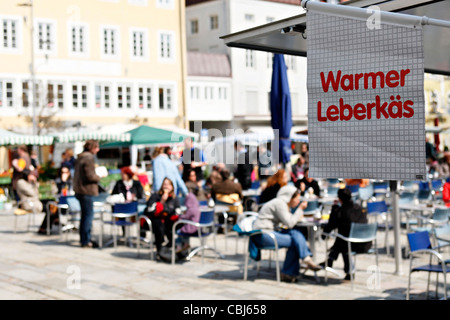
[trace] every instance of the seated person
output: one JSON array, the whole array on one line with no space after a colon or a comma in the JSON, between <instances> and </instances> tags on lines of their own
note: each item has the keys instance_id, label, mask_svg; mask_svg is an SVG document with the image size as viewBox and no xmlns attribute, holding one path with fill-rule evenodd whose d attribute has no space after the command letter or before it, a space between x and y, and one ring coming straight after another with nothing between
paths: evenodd
<instances>
[{"instance_id":1,"label":"seated person","mask_svg":"<svg viewBox=\"0 0 450 320\"><path fill-rule=\"evenodd\" d=\"M123 179L117 181L111 193L112 194L123 194L125 201L134 201L138 200L145 199L145 193L141 183L139 180L134 179L135 174L131 168L129 166L121 168L121 178Z\"/></svg>"},{"instance_id":2,"label":"seated person","mask_svg":"<svg viewBox=\"0 0 450 320\"><path fill-rule=\"evenodd\" d=\"M158 192L152 194L148 201L144 214L149 217L152 223L152 230L153 230L158 257L163 257L161 255L166 236L168 241L166 247L170 248L172 244L172 229L173 225L178 219L181 212L180 203L178 198L174 192L174 187L173 183L170 179L165 178ZM150 230L146 222L142 226L144 230Z\"/></svg>"},{"instance_id":3,"label":"seated person","mask_svg":"<svg viewBox=\"0 0 450 320\"><path fill-rule=\"evenodd\" d=\"M227 168L223 168L220 172L222 179L223 180L212 185L211 192L211 197L216 204L221 202L229 205L229 212L235 212L239 214L243 213L243 207L242 203L243 197L241 184L233 181L230 177L230 172ZM219 218L219 223L223 223L223 218L221 215Z\"/></svg>"},{"instance_id":4,"label":"seated person","mask_svg":"<svg viewBox=\"0 0 450 320\"><path fill-rule=\"evenodd\" d=\"M338 196L340 204L333 205L328 223L324 226L323 230L325 233L329 233L335 229L338 229L337 232L342 235L348 237L350 232L351 222L362 223L368 223L366 211L363 211L361 206L353 202L351 192L348 188L338 189ZM341 252L344 262L344 271L346 274L344 280L351 280L350 273L350 263L348 253L348 246L347 242L337 237L329 252L327 260L327 266L331 267ZM363 243L352 243L352 251L363 253L368 251L371 246L371 242L365 242ZM320 265L325 266L325 261ZM326 239L325 234L321 238Z\"/></svg>"},{"instance_id":5,"label":"seated person","mask_svg":"<svg viewBox=\"0 0 450 320\"><path fill-rule=\"evenodd\" d=\"M320 193L321 193L320 187L317 181L309 176L309 168L305 168L304 173L304 177L296 182L295 181L295 185L300 191L302 196L309 192L309 188L312 188L314 196L320 197Z\"/></svg>"},{"instance_id":6,"label":"seated person","mask_svg":"<svg viewBox=\"0 0 450 320\"><path fill-rule=\"evenodd\" d=\"M72 184L72 177L69 166L65 165L62 165L59 170L59 173L55 180L56 190L52 190L59 196L68 196L73 191ZM45 205L45 211L50 210L50 230L53 225L55 225L59 223L57 211L59 209L51 203L48 209ZM38 232L40 234L46 234L47 224L47 213L43 220L40 228ZM66 209L61 208L61 214L65 214Z\"/></svg>"},{"instance_id":7,"label":"seated person","mask_svg":"<svg viewBox=\"0 0 450 320\"><path fill-rule=\"evenodd\" d=\"M296 282L299 275L300 265L300 259L306 264L308 268L317 271L322 268L316 265L311 258L312 254L302 233L294 228L298 221L302 219L303 215L303 211L307 205L306 201L300 203L300 195L298 190L295 186L286 185L281 188L275 198L263 205L253 225L253 230L273 231L276 239L280 248L288 248L281 272L281 277L282 281L291 282ZM269 235L264 234L259 245L266 246L273 245L273 240ZM296 208L295 213L290 213L293 208ZM283 228L278 227L282 224Z\"/></svg>"},{"instance_id":8,"label":"seated person","mask_svg":"<svg viewBox=\"0 0 450 320\"><path fill-rule=\"evenodd\" d=\"M43 210L43 204L39 198L39 193L36 176L28 169L24 169L17 177L16 187L16 191L19 198L19 203L18 201L19 208L30 212L41 213ZM46 233L46 229L39 228L38 234Z\"/></svg>"},{"instance_id":9,"label":"seated person","mask_svg":"<svg viewBox=\"0 0 450 320\"><path fill-rule=\"evenodd\" d=\"M295 164L293 166L292 164L291 176L292 180L294 183L298 180L302 179L304 176L304 171L306 166L306 162L302 155L299 155L299 156Z\"/></svg>"},{"instance_id":10,"label":"seated person","mask_svg":"<svg viewBox=\"0 0 450 320\"><path fill-rule=\"evenodd\" d=\"M189 248L189 235L197 234L198 230L196 226L188 224L180 224L181 228L177 229L177 233L179 236L176 241L176 252L179 259L184 257L184 255ZM185 201L186 211L178 218L184 220L189 220L195 222L199 222L201 213L199 203L196 196L195 192L189 192L186 196Z\"/></svg>"},{"instance_id":11,"label":"seated person","mask_svg":"<svg viewBox=\"0 0 450 320\"><path fill-rule=\"evenodd\" d=\"M276 173L268 178L267 181L266 185L260 196L259 203L265 203L275 198L280 188L288 184L289 178L289 176L287 172L283 169L279 169Z\"/></svg>"},{"instance_id":12,"label":"seated person","mask_svg":"<svg viewBox=\"0 0 450 320\"><path fill-rule=\"evenodd\" d=\"M186 188L187 186L188 191L194 193L196 196L198 201L208 201L205 191L202 187L202 183L201 181L197 181L197 176L196 172L192 169L188 169L187 179L185 182Z\"/></svg>"}]
</instances>

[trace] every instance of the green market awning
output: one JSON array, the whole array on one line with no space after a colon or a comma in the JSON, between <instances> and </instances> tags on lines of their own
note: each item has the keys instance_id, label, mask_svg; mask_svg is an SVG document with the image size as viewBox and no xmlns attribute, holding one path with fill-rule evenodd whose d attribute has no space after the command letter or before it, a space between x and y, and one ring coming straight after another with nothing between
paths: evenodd
<instances>
[{"instance_id":1,"label":"green market awning","mask_svg":"<svg viewBox=\"0 0 450 320\"><path fill-rule=\"evenodd\" d=\"M194 138L196 134L183 133L173 130L169 130L147 126L148 125L142 125L134 129L127 131L127 133L131 135L131 139L127 141L119 141L102 144L102 147L124 147L134 145L153 145L170 144L174 144L182 142L186 137L190 137Z\"/></svg>"},{"instance_id":2,"label":"green market awning","mask_svg":"<svg viewBox=\"0 0 450 320\"><path fill-rule=\"evenodd\" d=\"M46 135L29 135L21 134L2 129L0 129L0 146L4 146L27 145L37 145L41 146L46 145L52 145L54 141L54 137Z\"/></svg>"}]
</instances>

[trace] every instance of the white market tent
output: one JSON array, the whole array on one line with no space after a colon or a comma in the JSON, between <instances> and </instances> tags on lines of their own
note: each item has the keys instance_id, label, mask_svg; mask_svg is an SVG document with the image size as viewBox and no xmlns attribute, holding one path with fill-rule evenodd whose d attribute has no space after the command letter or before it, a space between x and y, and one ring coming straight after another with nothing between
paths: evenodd
<instances>
[{"instance_id":1,"label":"white market tent","mask_svg":"<svg viewBox=\"0 0 450 320\"><path fill-rule=\"evenodd\" d=\"M302 5L307 8L314 6L318 10L327 10L328 13L332 12L350 16L357 15L362 16L368 13L366 9L375 4L381 10L382 18L391 21L405 21L418 23L427 27L423 29L424 38L424 54L425 72L435 74L450 75L450 21L446 21L450 18L450 6L448 0L395 0L382 2L375 0L348 1L338 5L332 5L320 2L303 0ZM299 14L282 20L276 21L256 27L227 35L221 37L227 46L232 47L292 55L307 57L307 22L305 10L299 4ZM396 273L401 273L400 266L401 253L400 238L400 218L398 206L398 192L394 192L393 211L395 239L394 249ZM391 181L392 190L397 189L397 181ZM341 7L336 10L332 7Z\"/></svg>"},{"instance_id":2,"label":"white market tent","mask_svg":"<svg viewBox=\"0 0 450 320\"><path fill-rule=\"evenodd\" d=\"M0 129L0 146L10 146L23 145L21 144L28 145L40 145L38 146L47 145L52 145L55 138L51 136L39 135L31 135L21 134L2 129Z\"/></svg>"}]
</instances>

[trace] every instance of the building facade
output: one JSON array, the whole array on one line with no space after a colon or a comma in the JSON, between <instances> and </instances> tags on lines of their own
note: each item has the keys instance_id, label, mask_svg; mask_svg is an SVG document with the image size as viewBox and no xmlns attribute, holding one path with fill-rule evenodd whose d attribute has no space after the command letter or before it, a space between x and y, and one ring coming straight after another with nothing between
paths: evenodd
<instances>
[{"instance_id":1,"label":"building facade","mask_svg":"<svg viewBox=\"0 0 450 320\"><path fill-rule=\"evenodd\" d=\"M52 127L78 125L128 123L187 128L185 105L186 49L185 44L184 1L172 0L42 0L36 1L19 0L3 2L0 11L0 21L2 36L0 47L0 127L21 132L31 132L32 119L36 120L39 133L44 134L51 131ZM31 90L35 82L35 91Z\"/></svg>"},{"instance_id":2,"label":"building facade","mask_svg":"<svg viewBox=\"0 0 450 320\"><path fill-rule=\"evenodd\" d=\"M223 131L227 128L235 128L257 131L266 129L270 130L270 98L273 53L227 47L220 38L221 36L247 29L299 14L304 12L298 1L282 0L214 0L210 1L192 0L186 0L186 23L187 45L188 51L219 54L223 54L229 57L232 72L231 85L231 107L232 120L226 118L207 124L212 128L217 128ZM304 127L307 123L306 59L302 57L285 55L291 97L293 120L294 126Z\"/></svg>"}]
</instances>

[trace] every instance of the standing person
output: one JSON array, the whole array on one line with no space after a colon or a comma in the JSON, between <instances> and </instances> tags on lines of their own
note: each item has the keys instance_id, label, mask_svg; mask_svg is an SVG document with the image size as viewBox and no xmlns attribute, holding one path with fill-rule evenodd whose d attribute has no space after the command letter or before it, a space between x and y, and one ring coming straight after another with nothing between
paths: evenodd
<instances>
[{"instance_id":1,"label":"standing person","mask_svg":"<svg viewBox=\"0 0 450 320\"><path fill-rule=\"evenodd\" d=\"M173 161L169 159L168 154L164 153L164 148L160 147L156 147L153 153L152 159L153 177L153 183L152 188L155 193L160 189L165 178L167 178L171 180L174 186L174 192L177 196L180 190L183 195L185 195L189 192L176 165Z\"/></svg>"},{"instance_id":2,"label":"standing person","mask_svg":"<svg viewBox=\"0 0 450 320\"><path fill-rule=\"evenodd\" d=\"M96 247L97 245L91 241L91 230L94 213L93 202L93 197L98 195L99 191L98 183L102 177L96 174L95 167L95 156L99 150L99 143L95 140L87 140L82 153L78 155L75 164L75 169L73 183L73 187L75 192L75 196L80 203L81 211L80 231L79 229L81 246L88 248Z\"/></svg>"},{"instance_id":3,"label":"standing person","mask_svg":"<svg viewBox=\"0 0 450 320\"><path fill-rule=\"evenodd\" d=\"M252 181L251 177L253 170L253 165L250 160L250 154L248 150L244 147L240 141L236 141L234 145L236 153L236 167L234 175L242 186L242 190L247 190L251 187Z\"/></svg>"},{"instance_id":4,"label":"standing person","mask_svg":"<svg viewBox=\"0 0 450 320\"><path fill-rule=\"evenodd\" d=\"M328 223L323 229L325 233L328 233L335 229L338 229L338 233L346 237L349 236L351 224L352 222L361 223L367 223L368 221L366 211L363 211L361 206L353 202L351 192L348 188L338 189L338 197L340 205L337 204L333 205ZM334 261L338 258L341 253L344 261L344 271L346 274L344 280L351 280L350 271L350 258L348 255L348 246L347 242L337 237L328 254L327 263L327 267L332 267ZM352 243L351 245L352 251L359 253L368 252L371 246L371 242L366 242L362 243ZM326 262L319 264L324 267ZM321 238L325 238L324 234Z\"/></svg>"},{"instance_id":5,"label":"standing person","mask_svg":"<svg viewBox=\"0 0 450 320\"><path fill-rule=\"evenodd\" d=\"M263 205L253 225L254 230L274 231L273 232L280 248L288 248L283 266L281 272L281 277L282 281L291 282L296 282L299 275L300 265L300 259L305 263L308 268L317 272L321 267L315 264L311 258L312 254L302 233L294 228L298 221L302 220L303 212L307 205L306 201L300 203L300 194L296 187L290 185L286 185L281 188L275 198ZM272 239L268 234L263 234L261 241L258 245L268 246L274 244ZM293 214L291 212L292 208L297 208ZM281 223L285 228L278 228Z\"/></svg>"},{"instance_id":6,"label":"standing person","mask_svg":"<svg viewBox=\"0 0 450 320\"><path fill-rule=\"evenodd\" d=\"M185 147L182 153L181 159L182 157L183 172L182 174L183 180L187 180L188 174L189 169L193 169L196 173L197 177L197 181L204 181L204 176L202 168L207 165L206 159L202 150L194 146L193 138L189 137L184 140Z\"/></svg>"}]
</instances>

